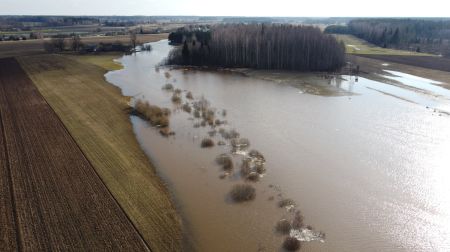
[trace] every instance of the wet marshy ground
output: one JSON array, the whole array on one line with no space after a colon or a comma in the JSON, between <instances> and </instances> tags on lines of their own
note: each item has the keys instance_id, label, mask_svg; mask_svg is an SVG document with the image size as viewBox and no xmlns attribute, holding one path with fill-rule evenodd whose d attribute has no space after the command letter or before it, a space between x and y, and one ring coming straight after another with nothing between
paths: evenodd
<instances>
[{"instance_id":1,"label":"wet marshy ground","mask_svg":"<svg viewBox=\"0 0 450 252\"><path fill-rule=\"evenodd\" d=\"M137 116L131 116L137 138L170 188L185 220L185 225L194 248L203 251L279 251L285 246L297 246L293 240L284 241L288 236L301 241L301 251L444 251L450 247L450 200L447 195L450 188L446 182L449 178L450 118L445 112L448 105L446 94L430 95L431 91L419 92L401 85L403 79L392 85L361 78L357 81L349 75L327 80L326 93L317 92L323 84L314 85L315 79L275 82L271 80L247 77L235 73L188 69L155 68L167 54L170 48L165 41L152 43L153 51L123 57L120 61L126 69L106 74L108 81L120 87L124 94L160 107L170 109L169 128L176 134L164 137L151 124ZM330 95L334 89L338 95Z\"/></svg>"}]
</instances>

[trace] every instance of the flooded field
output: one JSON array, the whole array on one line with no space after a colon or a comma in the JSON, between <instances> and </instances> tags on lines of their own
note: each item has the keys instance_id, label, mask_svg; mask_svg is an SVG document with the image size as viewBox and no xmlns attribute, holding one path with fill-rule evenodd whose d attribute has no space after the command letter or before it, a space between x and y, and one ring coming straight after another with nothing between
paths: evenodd
<instances>
[{"instance_id":1,"label":"flooded field","mask_svg":"<svg viewBox=\"0 0 450 252\"><path fill-rule=\"evenodd\" d=\"M164 138L157 129L138 116L130 116L137 138L167 184L184 218L188 249L203 251L282 251L283 240L290 235L303 240L301 251L450 251L450 155L450 98L449 91L438 86L439 82L392 71L386 71L386 78L396 81L399 85L390 85L368 79L345 76L329 79L328 84L277 82L250 77L228 71L177 69L156 66L168 55L170 48L166 41L152 43L153 50L123 57L119 60L124 66L123 70L110 72L105 76L109 82L121 88L124 95L162 107L170 109L170 130L176 134ZM256 150L264 156L264 170L251 179L241 168L246 159L256 156L250 154L249 150ZM237 203L229 193L237 183L251 185L255 190L254 199ZM211 126L201 118L196 118L195 111L205 103L221 126ZM232 168L227 168L216 160L223 153L232 158ZM174 91L161 89L168 83L178 90L181 103L174 99ZM279 220L289 220L288 232L280 231ZM299 212L303 218L301 228L292 227ZM201 148L204 138L211 138L214 147ZM326 95L310 92L312 86L316 89L327 89ZM234 141L225 133L240 133ZM250 147L241 146L241 139L247 139ZM193 96L192 100L185 97L190 90ZM186 101L191 110L182 109Z\"/></svg>"}]
</instances>

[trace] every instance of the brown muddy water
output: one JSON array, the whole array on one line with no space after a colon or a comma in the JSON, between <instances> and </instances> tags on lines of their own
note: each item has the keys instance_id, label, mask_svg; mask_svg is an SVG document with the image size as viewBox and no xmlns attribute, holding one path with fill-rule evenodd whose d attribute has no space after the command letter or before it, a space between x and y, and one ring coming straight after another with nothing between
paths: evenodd
<instances>
[{"instance_id":1,"label":"brown muddy water","mask_svg":"<svg viewBox=\"0 0 450 252\"><path fill-rule=\"evenodd\" d=\"M309 93L299 85L282 84L222 71L190 70L163 68L155 69L171 48L166 41L152 43L153 50L123 57L118 60L125 69L106 73L107 80L122 89L123 94L148 101L153 104L173 109L169 124L176 135L166 138L144 120L134 116L130 116L138 140L168 185L183 216L188 239L191 245L187 250L208 251L282 251L281 244L286 236L276 232L275 225L282 218L292 218L292 212L278 206L279 200L287 198L294 200L304 219L304 223L326 233L324 241L316 240L302 243L301 251L450 251L450 116L450 98L447 91L434 87L434 81L394 72L386 72L388 76L405 85L390 85L361 78L357 82L349 76L331 80L327 89L335 89L338 96L323 96ZM266 172L258 182L246 182L256 187L256 199L243 203L232 203L228 194L234 185L244 183L239 174L241 155L233 155L235 173L222 179L218 177L224 173L214 160L220 153L230 153L230 145L200 148L200 142L212 130L210 126L196 128L192 126L200 121L171 102L172 93L160 88L168 82L184 91L182 97L186 101L184 89L191 91L197 100L203 95L217 111L216 117L227 122L224 128L234 129L250 141L250 149L256 149L264 155ZM216 142L224 139L218 134L211 138ZM222 108L227 110L226 116L221 115Z\"/></svg>"}]
</instances>

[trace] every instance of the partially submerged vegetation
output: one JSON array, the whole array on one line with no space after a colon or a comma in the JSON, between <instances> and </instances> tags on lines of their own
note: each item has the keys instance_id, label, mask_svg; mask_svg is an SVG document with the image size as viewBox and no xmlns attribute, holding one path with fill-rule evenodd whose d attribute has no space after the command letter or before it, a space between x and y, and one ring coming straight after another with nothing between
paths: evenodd
<instances>
[{"instance_id":1,"label":"partially submerged vegetation","mask_svg":"<svg viewBox=\"0 0 450 252\"><path fill-rule=\"evenodd\" d=\"M333 36L324 34L317 28L310 26L301 26L282 24L251 24L247 25L241 24L228 24L226 25L218 25L211 27L210 35L198 37L191 33L186 33L183 37L183 46L174 49L170 54L167 61L168 64L224 67L239 67L261 69L276 69L310 71L331 71L341 68L345 62L345 50L343 45L338 43Z\"/></svg>"},{"instance_id":2,"label":"partially submerged vegetation","mask_svg":"<svg viewBox=\"0 0 450 252\"><path fill-rule=\"evenodd\" d=\"M256 189L252 186L248 184L238 184L234 186L233 187L230 193L231 198L233 201L238 203L253 200L256 196Z\"/></svg>"},{"instance_id":3,"label":"partially submerged vegetation","mask_svg":"<svg viewBox=\"0 0 450 252\"><path fill-rule=\"evenodd\" d=\"M210 148L215 146L213 145L215 145L213 140L210 138L204 138L201 142L201 147L204 148Z\"/></svg>"},{"instance_id":4,"label":"partially submerged vegetation","mask_svg":"<svg viewBox=\"0 0 450 252\"><path fill-rule=\"evenodd\" d=\"M149 121L153 126L160 127L167 127L169 126L169 122L170 110L166 108L161 108L155 105L152 105L147 102L141 101L143 100L138 100L135 105L135 112L142 117Z\"/></svg>"},{"instance_id":5,"label":"partially submerged vegetation","mask_svg":"<svg viewBox=\"0 0 450 252\"><path fill-rule=\"evenodd\" d=\"M283 243L283 248L289 251L296 251L300 249L301 248L301 244L299 240L294 237L288 236Z\"/></svg>"}]
</instances>

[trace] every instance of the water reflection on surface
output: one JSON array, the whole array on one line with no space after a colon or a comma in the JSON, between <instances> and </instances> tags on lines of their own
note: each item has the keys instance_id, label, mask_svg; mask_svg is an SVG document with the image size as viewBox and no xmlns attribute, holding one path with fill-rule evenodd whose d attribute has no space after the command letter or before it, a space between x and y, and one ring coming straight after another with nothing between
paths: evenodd
<instances>
[{"instance_id":1,"label":"water reflection on surface","mask_svg":"<svg viewBox=\"0 0 450 252\"><path fill-rule=\"evenodd\" d=\"M181 210L196 249L203 251L278 251L284 237L275 232L274 227L277 222L288 215L286 209L279 208L276 203L281 198L288 197L294 199L305 218L305 222L326 233L325 243L316 241L305 243L301 251L450 251L450 156L450 118L425 107L447 107L445 99L362 78L357 82L350 76L343 76L329 85L358 95L325 96L300 93L297 85L286 85L227 72L175 69L170 70L170 82L177 88L191 91L197 99L204 95L216 109L227 109L228 128L237 130L243 136L249 139L252 147L265 154L267 172L263 179L254 185L257 193L254 201L241 204L227 203L227 194L238 181L235 177L220 179L220 167L215 164L214 157L230 150L231 146L216 146L210 149L200 149L200 141L211 130L207 127L193 128L192 116L175 107L170 100L171 94L160 89L167 81L164 73L170 69L165 68L155 71L155 67L168 53L167 41L152 43L153 51L127 56L119 59L126 69L107 73L108 81L120 87L124 94L147 100L156 105L172 108L171 127L176 133L175 137L165 138L138 117L131 117L138 140L170 187ZM222 136L216 135L213 140L219 141Z\"/></svg>"}]
</instances>

